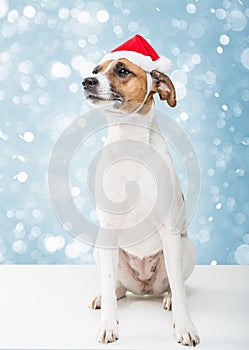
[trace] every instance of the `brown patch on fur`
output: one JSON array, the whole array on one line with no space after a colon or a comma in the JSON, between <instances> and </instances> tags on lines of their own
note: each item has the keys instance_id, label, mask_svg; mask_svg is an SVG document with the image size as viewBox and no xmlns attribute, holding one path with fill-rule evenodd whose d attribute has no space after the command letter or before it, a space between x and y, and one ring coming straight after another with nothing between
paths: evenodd
<instances>
[{"instance_id":1,"label":"brown patch on fur","mask_svg":"<svg viewBox=\"0 0 249 350\"><path fill-rule=\"evenodd\" d=\"M140 106L143 101L147 91L146 74L144 70L138 66L126 59L119 59L112 64L105 74L108 78L113 89L121 95L124 98L123 105L119 108L127 113L132 113ZM153 91L151 91L144 105L139 112L139 113L143 114L148 113L152 105L153 95ZM122 63L131 73L121 77L117 73L116 67L118 63ZM108 67L111 61L107 61L100 65L100 73L104 72Z\"/></svg>"}]
</instances>

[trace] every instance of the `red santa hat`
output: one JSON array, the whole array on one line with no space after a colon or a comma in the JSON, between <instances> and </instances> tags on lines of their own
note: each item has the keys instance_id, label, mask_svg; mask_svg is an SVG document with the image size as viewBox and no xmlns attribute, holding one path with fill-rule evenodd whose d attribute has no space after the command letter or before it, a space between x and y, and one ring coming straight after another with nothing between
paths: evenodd
<instances>
[{"instance_id":1,"label":"red santa hat","mask_svg":"<svg viewBox=\"0 0 249 350\"><path fill-rule=\"evenodd\" d=\"M172 65L170 60L166 57L160 57L150 44L140 35L136 35L127 41L104 56L101 62L118 59L125 58L135 64L139 66L147 72L150 72L154 70L157 70L164 73L170 70Z\"/></svg>"}]
</instances>

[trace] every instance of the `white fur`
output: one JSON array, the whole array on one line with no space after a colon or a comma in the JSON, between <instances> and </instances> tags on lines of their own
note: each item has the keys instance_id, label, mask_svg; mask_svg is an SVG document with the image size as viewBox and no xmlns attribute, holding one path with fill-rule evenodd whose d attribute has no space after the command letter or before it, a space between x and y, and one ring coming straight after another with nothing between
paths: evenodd
<instances>
[{"instance_id":1,"label":"white fur","mask_svg":"<svg viewBox=\"0 0 249 350\"><path fill-rule=\"evenodd\" d=\"M95 78L96 77L98 79L99 83L97 90L98 92L98 96L104 99L109 99L111 95L111 91L109 82L106 76L102 74L96 74Z\"/></svg>"}]
</instances>

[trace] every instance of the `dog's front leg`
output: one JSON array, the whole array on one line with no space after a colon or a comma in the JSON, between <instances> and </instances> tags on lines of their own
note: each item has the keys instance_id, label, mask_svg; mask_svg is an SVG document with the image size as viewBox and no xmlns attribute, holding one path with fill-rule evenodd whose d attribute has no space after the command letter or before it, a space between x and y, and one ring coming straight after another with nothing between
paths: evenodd
<instances>
[{"instance_id":1,"label":"dog's front leg","mask_svg":"<svg viewBox=\"0 0 249 350\"><path fill-rule=\"evenodd\" d=\"M177 342L183 344L183 345L194 346L200 342L198 334L192 321L188 310L186 297L184 284L183 263L182 240L180 233L176 233L172 230L165 228L160 232L161 240L162 238L166 268L172 293L172 302L173 324L175 328Z\"/></svg>"},{"instance_id":2,"label":"dog's front leg","mask_svg":"<svg viewBox=\"0 0 249 350\"><path fill-rule=\"evenodd\" d=\"M107 343L116 341L118 338L118 330L117 307L117 303L115 290L116 286L118 264L119 248L113 248L109 249L105 247L106 248L96 248L98 257L98 264L101 270L101 317L100 319L97 337L97 341L101 343Z\"/></svg>"}]
</instances>

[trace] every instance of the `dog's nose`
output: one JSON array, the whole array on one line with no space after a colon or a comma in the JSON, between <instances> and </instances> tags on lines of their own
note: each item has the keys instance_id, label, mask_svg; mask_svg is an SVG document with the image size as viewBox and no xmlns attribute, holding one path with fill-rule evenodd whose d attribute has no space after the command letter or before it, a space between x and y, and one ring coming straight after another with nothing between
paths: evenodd
<instances>
[{"instance_id":1,"label":"dog's nose","mask_svg":"<svg viewBox=\"0 0 249 350\"><path fill-rule=\"evenodd\" d=\"M98 80L94 77L88 77L90 78L85 78L82 83L84 89L91 89L95 87L96 87L97 83L98 85Z\"/></svg>"}]
</instances>

